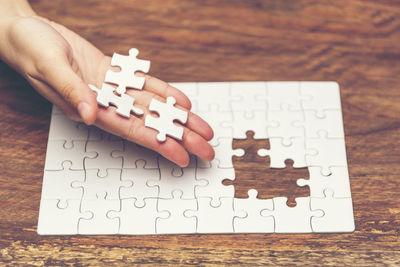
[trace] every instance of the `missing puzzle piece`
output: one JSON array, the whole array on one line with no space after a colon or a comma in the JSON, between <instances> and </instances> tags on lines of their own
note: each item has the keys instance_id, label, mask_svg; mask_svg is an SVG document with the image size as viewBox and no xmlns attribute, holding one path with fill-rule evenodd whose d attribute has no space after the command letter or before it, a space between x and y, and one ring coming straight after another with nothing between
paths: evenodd
<instances>
[{"instance_id":1,"label":"missing puzzle piece","mask_svg":"<svg viewBox=\"0 0 400 267\"><path fill-rule=\"evenodd\" d=\"M174 124L174 121L178 121L184 124L187 122L188 112L175 107L176 100L173 96L168 96L165 103L152 98L149 108L150 111L157 112L159 116L158 118L150 115L147 115L145 119L145 126L154 129L158 131L157 140L160 142L164 142L167 135L179 140L182 140L183 133L184 129L181 127Z\"/></svg>"}]
</instances>

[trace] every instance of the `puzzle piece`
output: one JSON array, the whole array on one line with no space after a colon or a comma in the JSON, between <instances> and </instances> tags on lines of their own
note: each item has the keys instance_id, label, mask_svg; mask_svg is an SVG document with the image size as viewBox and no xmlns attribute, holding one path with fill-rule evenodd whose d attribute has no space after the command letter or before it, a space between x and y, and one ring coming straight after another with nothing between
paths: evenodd
<instances>
[{"instance_id":1,"label":"puzzle piece","mask_svg":"<svg viewBox=\"0 0 400 267\"><path fill-rule=\"evenodd\" d=\"M41 235L73 235L78 233L78 223L81 218L90 219L91 215L89 212L81 213L80 207L81 203L81 200L67 200L67 206L63 208L58 207L59 200L55 199L42 199L40 203L40 208L38 224L37 232Z\"/></svg>"},{"instance_id":2,"label":"puzzle piece","mask_svg":"<svg viewBox=\"0 0 400 267\"><path fill-rule=\"evenodd\" d=\"M196 186L195 191L196 198L201 197L207 197L211 198L210 205L213 207L217 207L221 205L221 198L231 197L232 199L234 196L234 186L224 186L222 183L223 180L233 180L235 177L235 172L233 168L224 168L226 169L217 168L213 165L211 168L203 169L197 169L196 179L206 183Z\"/></svg>"},{"instance_id":3,"label":"puzzle piece","mask_svg":"<svg viewBox=\"0 0 400 267\"><path fill-rule=\"evenodd\" d=\"M184 212L184 217L196 217L197 221L197 226L196 233L229 233L233 232L233 219L235 215L233 208L233 198L221 198L221 205L217 207L210 206L211 198L197 198L198 206L198 210L188 210ZM242 211L238 214L241 215Z\"/></svg>"},{"instance_id":4,"label":"puzzle piece","mask_svg":"<svg viewBox=\"0 0 400 267\"><path fill-rule=\"evenodd\" d=\"M153 169L158 168L157 159L158 155L156 152L144 147L142 147L132 142L124 141L124 147L123 151L114 151L110 153L113 158L123 158L123 168L137 168L138 161L143 161L145 164L144 168L151 168Z\"/></svg>"},{"instance_id":5,"label":"puzzle piece","mask_svg":"<svg viewBox=\"0 0 400 267\"><path fill-rule=\"evenodd\" d=\"M317 216L318 217L322 217L324 214L322 210L310 210L310 198L306 197L296 198L295 200L297 204L295 207L288 207L286 204L288 199L284 197L277 197L273 198L274 208L273 210L266 209L261 211L261 215L266 217L271 215L274 217L275 225L275 233L312 233L311 222L311 217Z\"/></svg>"},{"instance_id":6,"label":"puzzle piece","mask_svg":"<svg viewBox=\"0 0 400 267\"><path fill-rule=\"evenodd\" d=\"M84 168L83 163L85 158L91 158L96 157L96 152L86 152L85 149L86 141L72 141L73 146L70 148L64 148L65 141L61 140L48 140L47 151L45 166L45 170L62 170L63 166L62 165L64 161L70 161L71 163L70 170L83 170Z\"/></svg>"},{"instance_id":7,"label":"puzzle piece","mask_svg":"<svg viewBox=\"0 0 400 267\"><path fill-rule=\"evenodd\" d=\"M141 160L137 162L136 168L124 169L122 171L121 179L123 182L128 181L132 183L133 185L129 187L120 187L120 199L131 198L136 198L135 205L139 208L144 207L145 203L145 198L154 198L158 197L159 193L159 188L155 186L156 187L150 187L146 184L148 180L160 180L160 173L159 169L149 169L145 167L145 162Z\"/></svg>"},{"instance_id":8,"label":"puzzle piece","mask_svg":"<svg viewBox=\"0 0 400 267\"><path fill-rule=\"evenodd\" d=\"M83 194L82 200L96 200L100 194L105 194L104 198L107 200L120 200L119 192L121 187L132 187L133 183L132 181L121 181L121 169L109 169L108 174L104 177L99 177L97 168L91 170L86 170L86 179L83 181L75 181L70 185L74 188L82 188L84 193Z\"/></svg>"},{"instance_id":9,"label":"puzzle piece","mask_svg":"<svg viewBox=\"0 0 400 267\"><path fill-rule=\"evenodd\" d=\"M203 82L198 84L198 95L196 99L198 106L198 111L210 111L212 105L218 106L218 111L225 112L231 112L230 99L230 83L220 82Z\"/></svg>"},{"instance_id":10,"label":"puzzle piece","mask_svg":"<svg viewBox=\"0 0 400 267\"><path fill-rule=\"evenodd\" d=\"M352 232L355 230L353 210L352 204L352 200L350 197L346 198L336 198L336 194L330 189L324 190L325 196L324 198L311 198L311 210L324 210L324 216L315 216L311 218L311 222L312 228L314 232Z\"/></svg>"},{"instance_id":11,"label":"puzzle piece","mask_svg":"<svg viewBox=\"0 0 400 267\"><path fill-rule=\"evenodd\" d=\"M335 166L347 166L347 160L346 156L345 143L342 138L335 139L327 138L327 133L324 131L319 131L319 138L314 139L310 138L306 138L306 143L307 153L305 157L306 158L307 166L317 166L322 167L322 174L326 176L330 175L331 173L330 167Z\"/></svg>"},{"instance_id":12,"label":"puzzle piece","mask_svg":"<svg viewBox=\"0 0 400 267\"><path fill-rule=\"evenodd\" d=\"M174 174L174 168L160 168L160 179L152 180L148 180L147 185L151 187L158 186L159 188L159 198L172 198L172 192L176 190L181 190L183 193L183 198L187 199L191 199L195 198L195 187L198 185L205 185L207 182L196 180L196 168L187 168L183 169L183 173Z\"/></svg>"},{"instance_id":13,"label":"puzzle piece","mask_svg":"<svg viewBox=\"0 0 400 267\"><path fill-rule=\"evenodd\" d=\"M178 108L174 107L176 101L174 97L170 96L171 97L167 97L166 103L161 102L153 98L150 103L149 110L159 113L159 117L157 118L150 115L147 115L145 119L145 126L152 128L158 131L157 140L163 143L166 139L166 135L167 135L179 140L182 140L183 132L183 128L174 124L175 119L176 120L184 124L186 123L188 115L187 111L182 110Z\"/></svg>"},{"instance_id":14,"label":"puzzle piece","mask_svg":"<svg viewBox=\"0 0 400 267\"><path fill-rule=\"evenodd\" d=\"M307 99L307 98L301 95L300 86L300 82L266 82L267 89L268 109L271 111L277 110L281 110L283 105L288 105L289 110L295 110L299 111L303 109L302 106L302 100Z\"/></svg>"},{"instance_id":15,"label":"puzzle piece","mask_svg":"<svg viewBox=\"0 0 400 267\"><path fill-rule=\"evenodd\" d=\"M84 165L86 170L90 169L94 169L99 170L98 175L99 177L103 177L107 176L108 169L122 169L123 160L121 157L117 158L118 157L112 157L112 151L123 151L123 141L88 141L86 145L86 152L93 152L97 153L97 157L91 158L86 158L84 161Z\"/></svg>"},{"instance_id":16,"label":"puzzle piece","mask_svg":"<svg viewBox=\"0 0 400 267\"><path fill-rule=\"evenodd\" d=\"M42 190L42 199L46 199L59 200L58 207L62 209L67 207L68 205L67 200L79 200L82 198L83 192L82 190L71 187L72 182L77 181L83 182L85 179L85 170L71 170L72 164L70 161L65 161L61 163L63 168L64 169L55 171L49 170L45 170L44 172Z\"/></svg>"},{"instance_id":17,"label":"puzzle piece","mask_svg":"<svg viewBox=\"0 0 400 267\"><path fill-rule=\"evenodd\" d=\"M135 204L136 200L135 198L130 198L128 199L121 199L121 208L118 210L110 210L108 213L108 218L119 218L120 221L119 234L140 235L145 235L156 234L156 218L166 218L170 215L166 211L160 212L157 209L157 198L145 198L145 205L139 209Z\"/></svg>"},{"instance_id":18,"label":"puzzle piece","mask_svg":"<svg viewBox=\"0 0 400 267\"><path fill-rule=\"evenodd\" d=\"M302 112L292 111L289 109L289 105L285 104L281 104L281 110L273 110L268 112L268 120L277 124L277 127L268 127L268 136L271 138L282 138L282 144L285 146L290 146L292 143L292 139L298 137L305 138L305 133L304 128L297 127L292 123L296 121L300 123L304 121L304 117Z\"/></svg>"},{"instance_id":19,"label":"puzzle piece","mask_svg":"<svg viewBox=\"0 0 400 267\"><path fill-rule=\"evenodd\" d=\"M119 229L119 219L112 219L106 216L110 210L118 210L120 207L120 199L106 199L106 193L99 193L97 199L83 199L81 205L81 210L85 212L89 212L93 215L90 219L82 218L79 220L78 227L78 233L81 234L91 235L108 234L117 234Z\"/></svg>"},{"instance_id":20,"label":"puzzle piece","mask_svg":"<svg viewBox=\"0 0 400 267\"><path fill-rule=\"evenodd\" d=\"M313 110L304 110L305 117L305 121L293 121L293 126L298 127L304 127L306 136L308 138L318 138L319 136L318 132L322 131L326 131L328 138L344 138L344 131L343 126L342 115L340 110L324 110L324 116L321 118L317 116L317 112Z\"/></svg>"},{"instance_id":21,"label":"puzzle piece","mask_svg":"<svg viewBox=\"0 0 400 267\"><path fill-rule=\"evenodd\" d=\"M189 218L184 216L184 212L187 210L193 210L197 209L197 203L196 199L182 199L183 192L179 190L172 191L173 199L158 199L158 208L159 212L166 211L170 214L168 218L157 218L156 225L156 233L164 233L168 234L173 233L196 233L196 218Z\"/></svg>"},{"instance_id":22,"label":"puzzle piece","mask_svg":"<svg viewBox=\"0 0 400 267\"><path fill-rule=\"evenodd\" d=\"M266 209L273 210L273 203L272 199L261 200L257 198L258 192L254 189L250 189L248 192L248 198L242 199L234 198L234 211L237 213L233 220L234 232L239 233L274 233L274 220L273 216L265 217L261 216L261 211ZM243 211L243 214L238 213Z\"/></svg>"},{"instance_id":23,"label":"puzzle piece","mask_svg":"<svg viewBox=\"0 0 400 267\"><path fill-rule=\"evenodd\" d=\"M271 149L259 149L257 153L260 157L270 156L270 168L285 168L285 163L284 163L286 159L291 159L294 161L293 168L303 168L307 166L305 159L305 150L304 139L300 138L293 138L291 146L286 146L282 144L282 138L270 138L269 140Z\"/></svg>"},{"instance_id":24,"label":"puzzle piece","mask_svg":"<svg viewBox=\"0 0 400 267\"><path fill-rule=\"evenodd\" d=\"M111 60L111 66L118 66L121 70L117 72L110 70L107 71L105 77L105 82L111 83L118 86L116 92L121 95L125 94L127 88L132 88L141 90L143 88L145 81L145 77L142 77L135 75L135 72L140 71L147 73L150 68L150 61L138 59L137 56L139 52L136 48L131 48L129 51L129 56L125 56L117 53L114 53Z\"/></svg>"},{"instance_id":25,"label":"puzzle piece","mask_svg":"<svg viewBox=\"0 0 400 267\"><path fill-rule=\"evenodd\" d=\"M325 110L341 110L340 98L339 85L335 82L300 82L300 88L301 94L308 98L302 102L304 110L314 110L319 118L323 118L325 115Z\"/></svg>"},{"instance_id":26,"label":"puzzle piece","mask_svg":"<svg viewBox=\"0 0 400 267\"><path fill-rule=\"evenodd\" d=\"M322 171L321 167L309 167L310 175L310 179L301 179L297 180L297 185L301 187L309 186L310 190L310 196L313 198L324 198L324 190L329 189L333 190L335 193L335 197L342 198L351 197L350 186L348 171L347 167L343 167L330 167L331 173L329 176L322 175L321 171Z\"/></svg>"},{"instance_id":27,"label":"puzzle piece","mask_svg":"<svg viewBox=\"0 0 400 267\"><path fill-rule=\"evenodd\" d=\"M232 137L238 139L242 139L246 138L246 132L250 129L255 132L254 138L259 139L263 139L268 138L267 128L272 127L276 127L279 125L275 122L269 121L267 119L267 111L253 111L253 117L247 118L244 111L238 111L233 113L233 121L229 122L223 122L222 125L224 127L230 127L232 130Z\"/></svg>"},{"instance_id":28,"label":"puzzle piece","mask_svg":"<svg viewBox=\"0 0 400 267\"><path fill-rule=\"evenodd\" d=\"M211 167L211 164L215 164L218 168L233 168L232 160L232 156L242 157L245 154L243 149L232 149L232 138L220 138L218 139L218 143L217 145L213 147L215 152L215 157L213 161L211 162L207 162L200 160L198 163L197 167L200 168L207 168Z\"/></svg>"},{"instance_id":29,"label":"puzzle piece","mask_svg":"<svg viewBox=\"0 0 400 267\"><path fill-rule=\"evenodd\" d=\"M231 105L232 111L239 111L244 112L244 117L250 118L254 116L253 112L256 110L267 110L267 90L265 82L236 82L231 84Z\"/></svg>"},{"instance_id":30,"label":"puzzle piece","mask_svg":"<svg viewBox=\"0 0 400 267\"><path fill-rule=\"evenodd\" d=\"M114 93L114 87L110 85L103 83L102 88L103 89L99 89L93 85L89 84L90 89L97 93L97 97L96 99L99 104L104 107L109 107L110 103L111 104L117 107L116 112L120 115L126 118L129 118L131 113L132 112L138 115L142 115L144 114L143 110L139 108L134 106L135 99L127 94L123 94L119 96Z\"/></svg>"},{"instance_id":31,"label":"puzzle piece","mask_svg":"<svg viewBox=\"0 0 400 267\"><path fill-rule=\"evenodd\" d=\"M73 147L73 141L86 141L88 138L89 130L87 126L82 123L73 121L63 114L62 113L57 115L51 115L56 117L51 120L49 132L49 140L56 140L61 141L59 140L65 141L64 148L69 149Z\"/></svg>"}]
</instances>

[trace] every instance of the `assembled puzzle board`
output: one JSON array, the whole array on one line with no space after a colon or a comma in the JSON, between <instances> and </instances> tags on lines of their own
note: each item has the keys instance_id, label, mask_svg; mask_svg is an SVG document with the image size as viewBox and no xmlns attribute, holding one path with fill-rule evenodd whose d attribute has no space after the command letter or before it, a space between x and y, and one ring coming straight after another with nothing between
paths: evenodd
<instances>
[{"instance_id":1,"label":"assembled puzzle board","mask_svg":"<svg viewBox=\"0 0 400 267\"><path fill-rule=\"evenodd\" d=\"M190 97L193 103L193 111L208 121L214 130L215 136L211 142L216 152L216 159L209 164L193 156L188 167L180 168L153 152L95 128L71 121L54 106L52 113L43 182L38 228L38 233L45 235L96 234L130 234L134 235L153 234L204 233L274 233L349 232L354 231L354 221L345 147L339 88L335 82L218 82L214 83L172 83ZM270 198L258 197L260 179L272 187L274 182L268 183L268 177L252 177L254 184L250 184L245 198L237 196L238 182L236 161L248 156L249 150L245 147L236 147L239 142L250 138L261 144L254 153L260 158L268 159L265 167L277 170L286 169L289 158L292 162L292 169L306 171L298 177L296 186L309 188L309 196L295 198L295 206L287 206L287 195L276 195Z\"/></svg>"}]
</instances>

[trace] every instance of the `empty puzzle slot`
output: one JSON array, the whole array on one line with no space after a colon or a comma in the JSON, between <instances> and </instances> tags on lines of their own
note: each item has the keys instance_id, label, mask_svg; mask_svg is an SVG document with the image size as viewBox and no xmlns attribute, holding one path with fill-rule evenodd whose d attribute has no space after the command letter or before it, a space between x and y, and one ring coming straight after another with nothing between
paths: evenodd
<instances>
[{"instance_id":1,"label":"empty puzzle slot","mask_svg":"<svg viewBox=\"0 0 400 267\"><path fill-rule=\"evenodd\" d=\"M233 156L232 161L235 171L235 180L224 180L223 185L234 185L235 191L235 198L248 198L248 191L251 189L257 189L259 199L271 199L275 197L288 197L287 205L291 207L296 206L295 198L300 197L306 197L310 196L309 186L300 187L296 184L298 179L309 180L309 172L308 167L302 168L293 168L294 161L291 159L285 159L285 168L270 168L270 158L257 155L257 151L262 148L269 149L269 139L254 139L254 133L248 130L246 139L233 139L232 148L237 149L241 148L245 150L245 155L242 157Z\"/></svg>"}]
</instances>

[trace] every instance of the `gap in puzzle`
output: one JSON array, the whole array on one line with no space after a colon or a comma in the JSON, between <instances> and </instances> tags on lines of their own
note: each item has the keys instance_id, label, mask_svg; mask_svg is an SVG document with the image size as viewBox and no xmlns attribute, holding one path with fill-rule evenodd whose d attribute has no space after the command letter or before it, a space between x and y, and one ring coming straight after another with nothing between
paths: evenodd
<instances>
[{"instance_id":1,"label":"gap in puzzle","mask_svg":"<svg viewBox=\"0 0 400 267\"><path fill-rule=\"evenodd\" d=\"M127 234L131 235L195 233L274 233L354 232L354 219L345 147L339 88L335 82L217 82L213 83L171 83L192 98L193 111L209 122L216 136L211 142L216 152L216 159L210 163L204 162L192 155L189 167L181 168L149 150L92 127L71 121L54 106L52 113L44 174L38 226L38 233L44 235L103 234Z\"/></svg>"}]
</instances>

